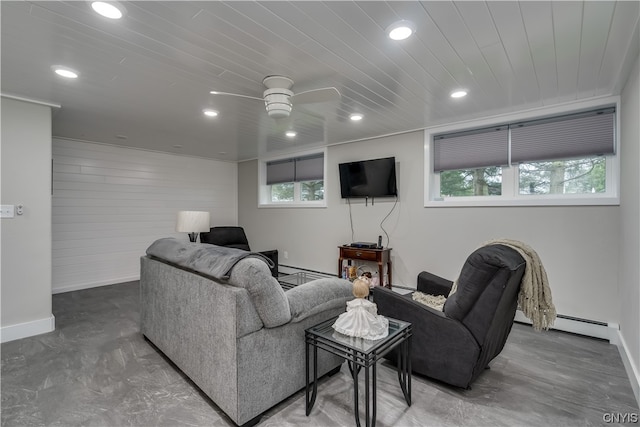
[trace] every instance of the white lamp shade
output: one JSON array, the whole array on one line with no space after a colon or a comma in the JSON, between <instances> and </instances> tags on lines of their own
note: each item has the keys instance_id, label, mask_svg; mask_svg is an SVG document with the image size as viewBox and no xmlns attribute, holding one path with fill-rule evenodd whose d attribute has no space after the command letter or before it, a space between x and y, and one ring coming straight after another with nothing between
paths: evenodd
<instances>
[{"instance_id":1,"label":"white lamp shade","mask_svg":"<svg viewBox=\"0 0 640 427\"><path fill-rule=\"evenodd\" d=\"M210 229L210 213L202 211L179 211L177 217L176 232L183 232L191 233L195 232L208 232Z\"/></svg>"}]
</instances>

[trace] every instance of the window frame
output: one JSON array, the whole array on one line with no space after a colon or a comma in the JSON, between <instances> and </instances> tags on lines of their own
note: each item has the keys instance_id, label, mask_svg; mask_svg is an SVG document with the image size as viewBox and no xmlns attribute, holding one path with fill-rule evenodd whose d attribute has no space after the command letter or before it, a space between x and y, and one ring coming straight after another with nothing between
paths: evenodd
<instances>
[{"instance_id":1,"label":"window frame","mask_svg":"<svg viewBox=\"0 0 640 427\"><path fill-rule=\"evenodd\" d=\"M427 128L424 131L424 207L471 207L494 206L538 206L619 205L620 169L619 150L620 130L620 98L616 96L533 109L517 113L493 116L486 118ZM605 107L614 105L616 109L614 126L615 132L615 154L606 156L606 179L607 189L604 193L584 194L561 194L519 195L519 179L517 163L502 167L502 196L480 196L440 197L440 174L433 171L433 137L439 134L466 131L478 128L496 126L508 122L538 119Z\"/></svg>"},{"instance_id":2,"label":"window frame","mask_svg":"<svg viewBox=\"0 0 640 427\"><path fill-rule=\"evenodd\" d=\"M259 159L258 184L258 207L261 208L326 208L327 204L327 152L326 148L312 150L285 154L267 158ZM271 199L270 185L266 184L267 180L267 163L275 161L308 156L321 153L323 156L323 179L324 195L323 200L311 201L301 201L301 182L294 182L294 201L273 202Z\"/></svg>"}]
</instances>

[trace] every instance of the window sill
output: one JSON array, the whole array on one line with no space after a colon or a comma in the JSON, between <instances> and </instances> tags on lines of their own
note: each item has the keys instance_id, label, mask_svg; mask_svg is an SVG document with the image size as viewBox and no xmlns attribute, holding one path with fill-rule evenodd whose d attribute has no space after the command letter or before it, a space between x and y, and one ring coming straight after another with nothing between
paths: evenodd
<instances>
[{"instance_id":1,"label":"window sill","mask_svg":"<svg viewBox=\"0 0 640 427\"><path fill-rule=\"evenodd\" d=\"M325 202L321 203L312 203L314 202L306 203L292 203L285 202L281 203L272 203L266 204L260 203L257 208L325 208L327 207Z\"/></svg>"},{"instance_id":2,"label":"window sill","mask_svg":"<svg viewBox=\"0 0 640 427\"><path fill-rule=\"evenodd\" d=\"M429 200L424 202L424 207L432 208L463 207L496 207L539 206L610 206L619 205L620 201L619 197L592 197L594 198L580 196L574 197L569 197L565 195L561 198L539 197L510 199L499 197L494 197L488 196L480 199L476 197L462 200L462 199Z\"/></svg>"}]
</instances>

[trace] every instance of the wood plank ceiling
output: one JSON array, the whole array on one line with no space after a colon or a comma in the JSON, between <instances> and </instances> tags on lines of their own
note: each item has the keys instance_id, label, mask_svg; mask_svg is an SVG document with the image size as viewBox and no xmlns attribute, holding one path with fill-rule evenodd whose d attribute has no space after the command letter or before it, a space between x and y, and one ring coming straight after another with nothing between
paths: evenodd
<instances>
[{"instance_id":1,"label":"wood plank ceiling","mask_svg":"<svg viewBox=\"0 0 640 427\"><path fill-rule=\"evenodd\" d=\"M87 1L2 2L1 89L3 94L60 104L53 118L53 132L56 136L234 161L267 156L285 150L296 150L402 132L479 117L619 93L638 54L639 1L524 1L406 2L402 1L180 2L155 1L123 2L126 12L120 21L109 20L95 14ZM213 90L263 97L263 77L278 74L294 79L294 93L332 85L343 95L338 101L294 106L290 119L277 121L268 117L262 101L209 94ZM416 34L404 41L391 41L384 31L391 23L406 18L416 25ZM51 73L51 65L62 64L80 71L79 79L66 81ZM463 99L451 99L450 91L463 87L470 93ZM201 113L206 107L220 111L217 118L207 118ZM359 123L347 119L354 111L365 115ZM290 140L283 133L294 128L298 135Z\"/></svg>"}]
</instances>

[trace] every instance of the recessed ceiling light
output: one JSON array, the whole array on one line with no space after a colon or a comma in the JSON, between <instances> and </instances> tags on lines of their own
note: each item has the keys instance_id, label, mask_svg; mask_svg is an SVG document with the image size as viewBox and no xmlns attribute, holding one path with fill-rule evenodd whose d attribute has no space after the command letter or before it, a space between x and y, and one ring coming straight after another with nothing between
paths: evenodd
<instances>
[{"instance_id":1,"label":"recessed ceiling light","mask_svg":"<svg viewBox=\"0 0 640 427\"><path fill-rule=\"evenodd\" d=\"M209 109L206 109L202 111L206 116L211 117L215 117L219 115L218 111Z\"/></svg>"},{"instance_id":2,"label":"recessed ceiling light","mask_svg":"<svg viewBox=\"0 0 640 427\"><path fill-rule=\"evenodd\" d=\"M290 138L292 138L296 136L298 134L295 131L291 130L287 131L286 131L285 135Z\"/></svg>"},{"instance_id":3,"label":"recessed ceiling light","mask_svg":"<svg viewBox=\"0 0 640 427\"><path fill-rule=\"evenodd\" d=\"M110 19L119 19L123 17L124 11L124 7L118 3L112 1L108 2L102 1L94 1L90 3L94 11L103 16Z\"/></svg>"},{"instance_id":4,"label":"recessed ceiling light","mask_svg":"<svg viewBox=\"0 0 640 427\"><path fill-rule=\"evenodd\" d=\"M453 98L461 98L467 95L467 91L465 90L458 90L454 91L449 95Z\"/></svg>"},{"instance_id":5,"label":"recessed ceiling light","mask_svg":"<svg viewBox=\"0 0 640 427\"><path fill-rule=\"evenodd\" d=\"M78 72L72 69L65 66L55 65L50 68L54 71L54 72L60 76L67 78L72 79L78 78L79 75Z\"/></svg>"},{"instance_id":6,"label":"recessed ceiling light","mask_svg":"<svg viewBox=\"0 0 640 427\"><path fill-rule=\"evenodd\" d=\"M415 25L411 21L405 20L400 20L390 25L387 29L387 33L389 38L393 40L402 40L406 39L412 35L415 30Z\"/></svg>"},{"instance_id":7,"label":"recessed ceiling light","mask_svg":"<svg viewBox=\"0 0 640 427\"><path fill-rule=\"evenodd\" d=\"M354 113L349 116L350 120L355 121L359 121L363 119L363 115L359 113Z\"/></svg>"}]
</instances>

